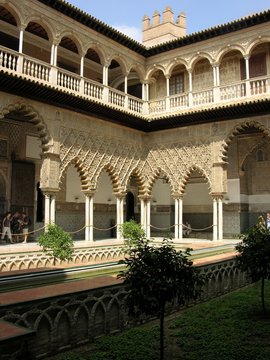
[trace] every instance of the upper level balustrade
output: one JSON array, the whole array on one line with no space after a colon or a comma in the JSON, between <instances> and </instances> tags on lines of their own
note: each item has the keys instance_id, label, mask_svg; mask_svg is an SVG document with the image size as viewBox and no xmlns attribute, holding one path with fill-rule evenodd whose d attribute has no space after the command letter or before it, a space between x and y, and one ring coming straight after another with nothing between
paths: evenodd
<instances>
[{"instance_id":1,"label":"upper level balustrade","mask_svg":"<svg viewBox=\"0 0 270 360\"><path fill-rule=\"evenodd\" d=\"M19 75L42 84L52 85L60 91L66 91L76 95L82 96L86 99L93 99L101 103L111 105L118 108L135 114L139 114L153 118L157 115L184 111L191 108L203 109L209 105L221 105L227 103L237 102L243 100L251 100L255 98L259 98L270 94L270 75L243 80L196 91L185 92L148 101L137 98L131 95L76 74L23 54L2 46L0 46L0 70L8 73L12 75Z\"/></svg>"}]
</instances>

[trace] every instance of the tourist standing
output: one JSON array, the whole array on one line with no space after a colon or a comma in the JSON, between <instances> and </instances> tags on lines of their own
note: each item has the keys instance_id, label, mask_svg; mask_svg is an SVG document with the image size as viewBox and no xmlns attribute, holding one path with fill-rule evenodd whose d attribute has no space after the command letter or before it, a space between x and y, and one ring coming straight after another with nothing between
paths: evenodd
<instances>
[{"instance_id":1,"label":"tourist standing","mask_svg":"<svg viewBox=\"0 0 270 360\"><path fill-rule=\"evenodd\" d=\"M26 243L27 241L28 235L29 233L30 219L24 211L22 214L21 222L22 220L22 227L23 239L23 243Z\"/></svg>"},{"instance_id":2,"label":"tourist standing","mask_svg":"<svg viewBox=\"0 0 270 360\"><path fill-rule=\"evenodd\" d=\"M13 243L12 239L11 230L11 212L7 212L3 220L2 225L2 233L1 240L4 240L6 234L8 237L8 239L10 243Z\"/></svg>"},{"instance_id":3,"label":"tourist standing","mask_svg":"<svg viewBox=\"0 0 270 360\"><path fill-rule=\"evenodd\" d=\"M22 233L22 223L20 213L16 211L13 215L11 221L11 230L14 237L14 242L18 242L20 234Z\"/></svg>"}]
</instances>

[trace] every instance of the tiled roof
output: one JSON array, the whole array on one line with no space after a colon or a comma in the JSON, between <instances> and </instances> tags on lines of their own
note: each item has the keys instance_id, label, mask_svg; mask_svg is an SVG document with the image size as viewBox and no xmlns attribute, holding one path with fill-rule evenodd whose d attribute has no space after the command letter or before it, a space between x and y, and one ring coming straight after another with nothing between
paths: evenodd
<instances>
[{"instance_id":1,"label":"tiled roof","mask_svg":"<svg viewBox=\"0 0 270 360\"><path fill-rule=\"evenodd\" d=\"M214 27L198 32L170 41L148 48L112 27L63 0L37 0L40 2L56 10L90 28L128 48L143 56L148 57L188 45L243 29L266 22L270 21L270 9L263 12L254 14L231 22Z\"/></svg>"}]
</instances>

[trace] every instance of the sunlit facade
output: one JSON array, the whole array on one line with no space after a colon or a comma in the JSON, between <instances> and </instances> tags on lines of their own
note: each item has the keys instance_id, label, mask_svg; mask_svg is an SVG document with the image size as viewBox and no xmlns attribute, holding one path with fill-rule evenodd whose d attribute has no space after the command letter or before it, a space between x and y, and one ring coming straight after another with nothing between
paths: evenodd
<instances>
[{"instance_id":1,"label":"sunlit facade","mask_svg":"<svg viewBox=\"0 0 270 360\"><path fill-rule=\"evenodd\" d=\"M67 3L59 0L0 0L0 214L8 211L26 211L32 219L32 228L39 233L48 223L57 223L76 238L91 242L98 239L113 238L122 239L118 228L124 221L133 218L142 224L148 236L157 236L172 232L174 239L182 239L187 221L192 226L192 237L210 237L216 240L236 236L245 230L270 209L270 117L269 113L270 77L270 10L194 34L186 35L149 47L138 43ZM150 19L143 18L143 29L151 28ZM182 31L185 26L185 19L182 13L178 20ZM171 9L167 7L164 14L172 19Z\"/></svg>"}]
</instances>

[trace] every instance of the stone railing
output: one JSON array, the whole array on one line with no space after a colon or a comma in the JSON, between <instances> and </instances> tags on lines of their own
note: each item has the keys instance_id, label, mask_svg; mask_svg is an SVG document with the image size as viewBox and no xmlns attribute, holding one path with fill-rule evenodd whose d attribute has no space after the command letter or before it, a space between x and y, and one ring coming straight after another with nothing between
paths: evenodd
<instances>
[{"instance_id":1,"label":"stone railing","mask_svg":"<svg viewBox=\"0 0 270 360\"><path fill-rule=\"evenodd\" d=\"M41 358L62 350L69 349L88 342L94 338L106 334L121 331L128 327L136 325L127 315L124 311L123 303L127 290L120 282L119 284L71 293L64 295L51 297L10 305L0 305L0 319L35 331L36 335L28 341L28 347L29 355L35 359ZM251 282L248 277L236 267L235 259L231 259L213 264L204 265L200 267L201 271L209 276L208 280L203 289L202 301L210 299L224 294L244 286ZM13 359L10 353L14 348L9 347L9 354L2 354L1 360ZM168 313L180 310L178 304L172 304L168 309Z\"/></svg>"},{"instance_id":2,"label":"stone railing","mask_svg":"<svg viewBox=\"0 0 270 360\"><path fill-rule=\"evenodd\" d=\"M268 76L247 80L243 80L233 83L200 90L187 93L173 95L154 100L146 101L135 97L76 74L25 55L4 47L0 45L0 69L14 75L18 74L28 79L36 81L40 83L49 84L61 91L66 91L75 95L79 95L89 100L95 100L103 104L107 104L134 114L144 116L146 121L149 117L152 119L162 114L183 111L190 108L203 109L209 105L221 105L227 102L237 102L244 98L247 99L259 98L270 93L270 77Z\"/></svg>"},{"instance_id":3,"label":"stone railing","mask_svg":"<svg viewBox=\"0 0 270 360\"><path fill-rule=\"evenodd\" d=\"M55 263L53 258L45 255L41 250L37 251L32 251L28 249L28 252L22 252L4 253L0 254L0 272L22 270L29 270L56 266L57 267L63 265L67 265L69 264L56 259ZM91 264L118 260L123 257L122 252L122 245L107 245L105 246L81 247L75 247L72 262L71 260L72 266L77 265Z\"/></svg>"}]
</instances>

